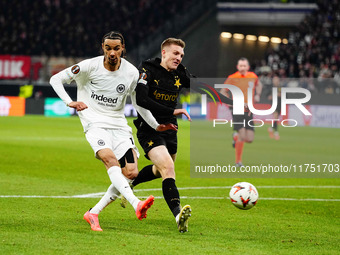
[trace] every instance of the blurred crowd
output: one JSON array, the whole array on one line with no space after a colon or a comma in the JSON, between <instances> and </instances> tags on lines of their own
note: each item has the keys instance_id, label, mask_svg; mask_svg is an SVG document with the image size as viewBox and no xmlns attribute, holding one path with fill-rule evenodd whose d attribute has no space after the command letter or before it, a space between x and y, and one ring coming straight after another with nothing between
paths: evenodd
<instances>
[{"instance_id":1,"label":"blurred crowd","mask_svg":"<svg viewBox=\"0 0 340 255\"><path fill-rule=\"evenodd\" d=\"M306 16L304 20L293 30L288 34L288 44L281 44L275 48L269 48L264 59L255 63L255 72L260 74L260 79L265 85L271 82L272 77L277 76L283 78L300 78L300 86L307 88L313 92L317 92L331 94L340 94L340 0L320 0L316 2L320 8L311 15Z\"/></svg>"},{"instance_id":2,"label":"blurred crowd","mask_svg":"<svg viewBox=\"0 0 340 255\"><path fill-rule=\"evenodd\" d=\"M25 0L4 0L0 2L0 29L1 33L0 42L0 54L40 55L53 56L64 56L83 57L94 56L100 53L100 45L102 36L106 33L112 30L117 30L123 33L126 41L127 52L138 45L142 40L155 31L171 18L179 11L184 11L190 8L194 1L168 0L164 1L152 0L131 0L127 1L121 0L103 0L99 1L93 0L41 0L37 1Z\"/></svg>"}]
</instances>

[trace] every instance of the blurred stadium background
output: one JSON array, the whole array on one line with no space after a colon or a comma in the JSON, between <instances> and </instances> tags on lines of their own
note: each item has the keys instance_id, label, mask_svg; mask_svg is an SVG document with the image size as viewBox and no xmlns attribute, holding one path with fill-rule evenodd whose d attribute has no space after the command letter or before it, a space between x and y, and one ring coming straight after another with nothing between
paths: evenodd
<instances>
[{"instance_id":1,"label":"blurred stadium background","mask_svg":"<svg viewBox=\"0 0 340 255\"><path fill-rule=\"evenodd\" d=\"M3 97L0 101L1 107L0 115L49 114L44 104L52 104L56 95L48 83L50 76L83 59L100 55L100 44L103 34L110 30L120 30L126 38L127 59L137 66L142 60L159 55L159 46L163 39L171 36L183 38L187 44L183 62L193 74L199 77L225 77L234 72L237 59L243 55L250 60L252 69L260 78L265 87L262 100L265 104L268 100L266 96L272 85L272 78L275 74L282 78L300 78L298 83L291 84L309 89L313 94L310 104L321 104L336 105L340 104L338 97L340 93L340 45L339 41L340 25L339 0L317 1L300 0L296 1L226 1L206 0L171 1L141 0L123 1L105 0L101 1L65 0L24 1L12 0L5 0L0 2L0 28L2 35L0 39L0 95L23 98L8 98L12 103ZM72 85L65 85L72 98L76 98L76 86ZM70 114L61 109L59 114ZM14 105L22 105L15 110Z\"/></svg>"},{"instance_id":2,"label":"blurred stadium background","mask_svg":"<svg viewBox=\"0 0 340 255\"><path fill-rule=\"evenodd\" d=\"M0 254L193 254L226 254L230 253L261 254L339 254L339 241L340 179L312 178L254 178L250 179L190 178L190 128L194 122L180 121L179 151L176 163L176 181L181 190L181 201L192 205L193 213L188 234L179 235L162 196L160 179L141 185L135 193L141 198L151 193L158 198L146 221L138 222L130 208L122 209L117 202L100 214L103 233L92 233L82 218L89 205L95 204L110 184L101 162L93 159L93 152L84 137L78 117L56 118L52 116L70 116L75 114L60 101L48 82L53 74L84 59L100 55L100 43L103 35L110 30L120 30L126 39L127 59L137 66L142 60L159 55L160 43L166 38L172 36L184 39L187 45L183 62L197 77L224 78L236 71L236 62L241 57L248 57L253 72L259 76L264 86L260 103L269 105L268 94L273 86L272 77L279 76L282 86L302 87L311 91L312 95L308 108L313 114L312 119L294 113L300 125L313 127L280 128L281 141L270 140L266 128L256 129L255 142L245 148L245 165L260 165L265 161L274 164L339 163L340 93L340 11L339 0L275 0L271 1L253 0L238 1L194 0L17 0L0 0L0 226ZM239 181L249 181L258 188L260 195L259 203L250 211L242 211L235 208L226 200L230 186ZM234 162L234 150L230 144L232 129L226 128L226 163ZM72 98L76 100L76 85L72 84L65 86ZM129 103L126 107L127 117L136 114ZM142 156L138 162L140 167L151 163ZM210 138L207 134L200 142L204 144ZM187 104L187 92L180 101ZM127 119L132 127L132 118Z\"/></svg>"}]
</instances>

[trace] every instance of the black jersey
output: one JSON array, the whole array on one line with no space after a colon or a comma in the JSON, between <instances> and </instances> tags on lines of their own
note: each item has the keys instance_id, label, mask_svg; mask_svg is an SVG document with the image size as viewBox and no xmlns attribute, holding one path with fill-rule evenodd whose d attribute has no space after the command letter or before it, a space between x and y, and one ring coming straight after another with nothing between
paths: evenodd
<instances>
[{"instance_id":1,"label":"black jersey","mask_svg":"<svg viewBox=\"0 0 340 255\"><path fill-rule=\"evenodd\" d=\"M154 116L158 123L162 124L169 123L177 124L176 116L172 115L177 105L179 94L182 88L190 88L190 79L192 76L182 64L179 65L175 71L168 71L160 65L161 61L159 58L143 61L139 67L140 77L136 89L136 100L138 105L151 111L152 115ZM146 123L138 113L138 120L134 123Z\"/></svg>"}]
</instances>

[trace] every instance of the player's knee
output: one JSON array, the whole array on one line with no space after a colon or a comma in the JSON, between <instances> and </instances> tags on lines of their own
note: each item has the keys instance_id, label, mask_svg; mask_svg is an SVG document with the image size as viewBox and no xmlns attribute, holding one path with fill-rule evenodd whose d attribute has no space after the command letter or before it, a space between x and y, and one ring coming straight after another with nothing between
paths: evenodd
<instances>
[{"instance_id":1,"label":"player's knee","mask_svg":"<svg viewBox=\"0 0 340 255\"><path fill-rule=\"evenodd\" d=\"M163 164L157 164L156 167L159 172L163 175L165 174L169 174L174 173L174 164L172 160L167 160L163 162L161 163Z\"/></svg>"},{"instance_id":2,"label":"player's knee","mask_svg":"<svg viewBox=\"0 0 340 255\"><path fill-rule=\"evenodd\" d=\"M131 180L135 179L138 175L138 169L136 165L134 164L128 164L124 170L123 173L127 178Z\"/></svg>"},{"instance_id":3,"label":"player's knee","mask_svg":"<svg viewBox=\"0 0 340 255\"><path fill-rule=\"evenodd\" d=\"M248 138L244 141L247 143L252 143L253 142L253 138Z\"/></svg>"}]
</instances>

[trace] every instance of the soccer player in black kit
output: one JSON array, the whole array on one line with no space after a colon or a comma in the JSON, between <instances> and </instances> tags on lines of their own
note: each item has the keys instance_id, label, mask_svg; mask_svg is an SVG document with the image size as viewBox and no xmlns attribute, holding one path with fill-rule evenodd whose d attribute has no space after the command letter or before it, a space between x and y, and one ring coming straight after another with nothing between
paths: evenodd
<instances>
[{"instance_id":1,"label":"soccer player in black kit","mask_svg":"<svg viewBox=\"0 0 340 255\"><path fill-rule=\"evenodd\" d=\"M168 38L161 44L161 59L157 58L145 61L139 66L140 76L136 90L136 100L138 105L149 110L154 117L154 121L144 120L139 114L134 123L137 128L137 137L139 142L145 153L145 156L152 161L153 165L146 166L141 170L136 178L132 183L133 186L158 178L163 177L162 187L163 195L168 205L176 220L178 230L182 233L188 231L188 220L191 215L191 209L190 205L181 206L179 193L175 183L175 175L174 162L176 158L177 148L177 122L176 115L185 114L191 121L189 113L184 109L176 109L177 101L181 88L190 88L190 79L192 76L181 63L184 53L185 42L180 39L172 38ZM232 100L225 98L226 103L232 104Z\"/></svg>"}]
</instances>

